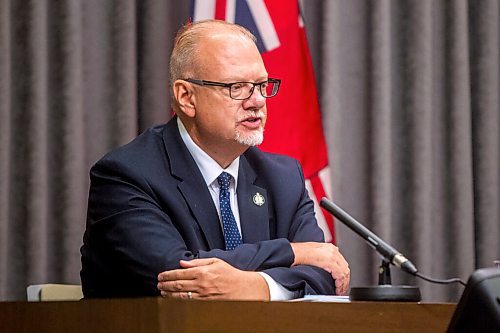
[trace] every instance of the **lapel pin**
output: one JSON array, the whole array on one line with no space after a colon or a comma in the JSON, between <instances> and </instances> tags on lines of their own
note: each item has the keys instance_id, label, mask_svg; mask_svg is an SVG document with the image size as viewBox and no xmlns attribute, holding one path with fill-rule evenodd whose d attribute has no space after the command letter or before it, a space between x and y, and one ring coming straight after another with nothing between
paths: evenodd
<instances>
[{"instance_id":1,"label":"lapel pin","mask_svg":"<svg viewBox=\"0 0 500 333\"><path fill-rule=\"evenodd\" d=\"M261 206L265 203L265 199L258 191L253 197L253 201L255 205L260 206Z\"/></svg>"}]
</instances>

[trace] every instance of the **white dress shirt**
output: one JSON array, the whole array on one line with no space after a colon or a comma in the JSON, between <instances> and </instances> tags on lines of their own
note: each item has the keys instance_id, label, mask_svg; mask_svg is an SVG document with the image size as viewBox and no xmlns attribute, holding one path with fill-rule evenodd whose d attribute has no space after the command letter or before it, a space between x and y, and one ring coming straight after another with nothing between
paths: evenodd
<instances>
[{"instance_id":1,"label":"white dress shirt","mask_svg":"<svg viewBox=\"0 0 500 333\"><path fill-rule=\"evenodd\" d=\"M209 190L218 213L220 222L222 227L222 221L219 202L219 186L216 178L224 171L232 176L230 183L230 200L231 208L239 230L241 235L241 228L239 212L237 201L237 185L240 157L236 158L225 170L213 159L198 146L192 139L187 132L180 118L176 118L180 134L183 141L199 168ZM296 297L296 293L288 290L278 283L267 274L259 272L267 282L269 288L271 301L278 300L287 300Z\"/></svg>"}]
</instances>

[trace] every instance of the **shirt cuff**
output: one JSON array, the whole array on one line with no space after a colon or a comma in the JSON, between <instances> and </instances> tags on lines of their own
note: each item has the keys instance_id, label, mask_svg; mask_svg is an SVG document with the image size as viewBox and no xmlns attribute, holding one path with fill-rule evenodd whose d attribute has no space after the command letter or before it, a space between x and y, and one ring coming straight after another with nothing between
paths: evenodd
<instances>
[{"instance_id":1,"label":"shirt cuff","mask_svg":"<svg viewBox=\"0 0 500 333\"><path fill-rule=\"evenodd\" d=\"M298 297L298 292L291 291L284 287L267 274L262 272L258 272L265 280L268 286L270 295L270 301L277 301L290 300Z\"/></svg>"}]
</instances>

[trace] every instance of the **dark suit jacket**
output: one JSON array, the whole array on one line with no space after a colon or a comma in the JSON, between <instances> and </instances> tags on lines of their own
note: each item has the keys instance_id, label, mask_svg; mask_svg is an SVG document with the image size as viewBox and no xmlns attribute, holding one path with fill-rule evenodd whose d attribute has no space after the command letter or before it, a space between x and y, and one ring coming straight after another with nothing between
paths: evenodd
<instances>
[{"instance_id":1,"label":"dark suit jacket","mask_svg":"<svg viewBox=\"0 0 500 333\"><path fill-rule=\"evenodd\" d=\"M313 204L305 190L303 174L297 161L284 156L265 153L254 147L248 149L240 158L237 193L243 241L242 245L232 251L224 251L224 240L218 215L209 191L197 166L182 140L174 117L168 124L149 129L128 144L109 153L93 166L90 173L91 181L88 208L87 225L81 250L82 258L81 278L84 297L126 297L159 295L157 288L157 276L159 272L179 268L179 259L217 257L242 270L262 271L290 290L297 290L302 294L334 294L334 283L327 271L311 266L297 266L289 268L295 258L289 242L323 241L323 234L317 225L314 215ZM266 200L262 206L255 205L252 198L258 191Z\"/></svg>"}]
</instances>

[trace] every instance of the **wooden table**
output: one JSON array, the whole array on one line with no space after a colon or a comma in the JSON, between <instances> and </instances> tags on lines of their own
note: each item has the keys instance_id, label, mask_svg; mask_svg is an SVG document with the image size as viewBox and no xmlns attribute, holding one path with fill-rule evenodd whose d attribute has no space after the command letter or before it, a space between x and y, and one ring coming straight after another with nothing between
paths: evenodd
<instances>
[{"instance_id":1,"label":"wooden table","mask_svg":"<svg viewBox=\"0 0 500 333\"><path fill-rule=\"evenodd\" d=\"M0 302L0 332L50 332L54 333L105 332L135 333L176 332L362 332L445 332L455 308L455 304L432 304L371 302L333 303L305 302L264 302L169 300L158 298L142 298L140 299L114 299L48 302Z\"/></svg>"}]
</instances>

